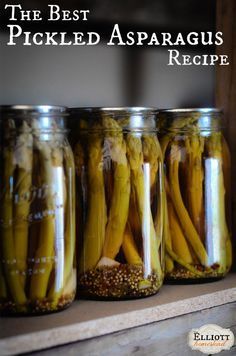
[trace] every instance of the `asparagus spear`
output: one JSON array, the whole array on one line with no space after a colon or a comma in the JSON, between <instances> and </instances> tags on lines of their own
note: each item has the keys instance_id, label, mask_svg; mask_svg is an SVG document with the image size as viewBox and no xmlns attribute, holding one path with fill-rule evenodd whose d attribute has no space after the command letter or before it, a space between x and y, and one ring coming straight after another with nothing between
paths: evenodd
<instances>
[{"instance_id":1,"label":"asparagus spear","mask_svg":"<svg viewBox=\"0 0 236 356\"><path fill-rule=\"evenodd\" d=\"M135 193L134 188L131 184L130 200L129 213L128 220L131 230L133 236L138 249L141 254L142 248L142 236L141 223L139 215L137 209Z\"/></svg>"},{"instance_id":2,"label":"asparagus spear","mask_svg":"<svg viewBox=\"0 0 236 356\"><path fill-rule=\"evenodd\" d=\"M95 268L101 256L105 238L105 229L107 220L105 195L103 171L102 139L98 133L94 133L90 138L88 160L88 188L89 196L87 220L84 233L84 243L79 265L79 272L83 273L88 270Z\"/></svg>"},{"instance_id":3,"label":"asparagus spear","mask_svg":"<svg viewBox=\"0 0 236 356\"><path fill-rule=\"evenodd\" d=\"M47 294L48 283L53 264L55 234L55 199L54 180L52 158L52 152L51 148L47 142L43 140L43 137L38 136L38 124L36 120L34 120L33 124L35 128L35 145L39 152L40 165L43 185L47 188L47 195L45 201L45 211L47 212L48 216L43 219L40 226L39 243L36 251L34 267L30 285L30 298L33 300L42 300ZM42 260L42 256L51 259L45 264ZM38 273L38 270L43 270L43 273Z\"/></svg>"},{"instance_id":4,"label":"asparagus spear","mask_svg":"<svg viewBox=\"0 0 236 356\"><path fill-rule=\"evenodd\" d=\"M157 179L157 174L159 166L159 160L163 161L162 156L161 149L158 141L156 135L147 134L143 134L143 151L144 161L148 162L150 164L151 172L151 189L153 190L154 187Z\"/></svg>"},{"instance_id":5,"label":"asparagus spear","mask_svg":"<svg viewBox=\"0 0 236 356\"><path fill-rule=\"evenodd\" d=\"M150 250L145 252L150 253L151 265L153 269L157 271L159 277L161 278L162 272L158 250L161 242L157 240L156 232L155 230L150 206L151 202L149 201L144 201L145 193L145 182L143 168L143 161L142 143L139 135L130 133L128 134L126 139L127 143L127 149L128 159L130 164L131 170L131 184L133 185L135 193L137 203L137 207L141 223L143 230L146 226L148 229L148 235L143 236L144 246L150 242ZM146 189L150 189L148 186Z\"/></svg>"},{"instance_id":6,"label":"asparagus spear","mask_svg":"<svg viewBox=\"0 0 236 356\"><path fill-rule=\"evenodd\" d=\"M188 192L187 196L188 200L188 210L193 223L198 233L204 242L204 224L203 187L203 177L202 156L204 149L204 137L199 137L195 134L185 140L187 153L188 157L187 176L187 184Z\"/></svg>"},{"instance_id":7,"label":"asparagus spear","mask_svg":"<svg viewBox=\"0 0 236 356\"><path fill-rule=\"evenodd\" d=\"M173 251L168 243L166 243L166 250L168 254L172 259L173 260L194 274L200 277L204 277L204 272L202 272L198 270L193 266L192 265L187 263L183 260Z\"/></svg>"},{"instance_id":8,"label":"asparagus spear","mask_svg":"<svg viewBox=\"0 0 236 356\"><path fill-rule=\"evenodd\" d=\"M27 219L30 211L30 197L29 195L32 183L32 161L33 157L32 150L33 138L28 124L24 120L22 127L22 133L18 136L16 146L14 157L18 171L15 192L18 201L15 202L14 215L14 238L16 258L16 266L20 273L20 279L23 287L25 287L27 264L28 236L29 228Z\"/></svg>"},{"instance_id":9,"label":"asparagus spear","mask_svg":"<svg viewBox=\"0 0 236 356\"><path fill-rule=\"evenodd\" d=\"M6 280L9 290L13 299L16 304L20 305L24 305L27 301L25 293L22 285L21 284L18 271L14 262L16 259L15 255L15 251L13 229L13 177L15 169L14 158L14 152L12 147L9 145L4 147L3 152L4 165L3 176L3 181L6 182L5 191L1 208L1 214L3 223L1 230L2 255L4 262L4 268Z\"/></svg>"},{"instance_id":10,"label":"asparagus spear","mask_svg":"<svg viewBox=\"0 0 236 356\"><path fill-rule=\"evenodd\" d=\"M191 129L196 122L197 122L198 118L198 117L182 117L173 121L173 122L169 129L169 132L164 135L163 136L160 141L161 149L162 149L163 157L165 158L167 147L168 149L168 145L172 145L171 144L172 139L176 136L176 132L179 131L183 130L186 128L191 127Z\"/></svg>"},{"instance_id":11,"label":"asparagus spear","mask_svg":"<svg viewBox=\"0 0 236 356\"><path fill-rule=\"evenodd\" d=\"M164 215L163 219L164 223L163 234L165 241L165 271L166 273L170 273L173 271L174 267L174 262L171 256L166 251L166 245L167 243L171 251L172 249L172 242L169 225L169 221L167 203L166 190L168 186L168 184L166 176L166 172L164 170L165 190L163 188L163 201ZM160 142L162 152L164 159L165 157L167 148L172 138L173 134L167 134L162 137L162 138Z\"/></svg>"},{"instance_id":12,"label":"asparagus spear","mask_svg":"<svg viewBox=\"0 0 236 356\"><path fill-rule=\"evenodd\" d=\"M142 260L140 256L133 237L129 224L127 222L126 228L124 233L124 237L122 245L122 247L127 263L135 265L142 265Z\"/></svg>"},{"instance_id":13,"label":"asparagus spear","mask_svg":"<svg viewBox=\"0 0 236 356\"><path fill-rule=\"evenodd\" d=\"M78 255L78 260L82 251L84 227L84 223L86 219L87 209L87 194L88 190L87 183L87 179L85 167L86 161L86 155L81 143L78 141L74 147L74 160L76 176L76 233L77 243L78 247L79 247L77 251Z\"/></svg>"},{"instance_id":14,"label":"asparagus spear","mask_svg":"<svg viewBox=\"0 0 236 356\"><path fill-rule=\"evenodd\" d=\"M32 218L30 224L29 222L28 242L27 261L27 265L28 271L32 271L34 266L34 259L39 240L40 228L40 224L41 224L40 220L35 220L33 217L39 212L43 212L42 199L38 198L38 193L43 185L41 181L40 172L40 162L39 155L36 149L33 149L33 154L32 177L32 193L31 191L32 196L31 200L30 213ZM28 272L26 280L27 287L30 283L31 276Z\"/></svg>"},{"instance_id":15,"label":"asparagus spear","mask_svg":"<svg viewBox=\"0 0 236 356\"><path fill-rule=\"evenodd\" d=\"M170 232L169 221L168 211L167 202L167 198L165 190L164 192L163 206L164 216L164 223L163 232L165 247L165 252L166 252L166 244L168 244L171 250L172 248L172 241ZM165 254L165 269L166 273L169 273L173 271L174 267L174 262L173 260L168 253L166 253ZM166 186L167 186L166 176L165 178Z\"/></svg>"},{"instance_id":16,"label":"asparagus spear","mask_svg":"<svg viewBox=\"0 0 236 356\"><path fill-rule=\"evenodd\" d=\"M179 164L181 155L180 154L180 149L177 144L173 142L171 146L170 158L169 173L169 179L171 183L170 190L171 198L180 222L182 226L183 231L187 239L193 248L202 265L207 265L208 261L208 257L206 251L196 230L194 226L184 205L181 194L179 184Z\"/></svg>"},{"instance_id":17,"label":"asparagus spear","mask_svg":"<svg viewBox=\"0 0 236 356\"><path fill-rule=\"evenodd\" d=\"M114 259L118 253L122 245L124 232L128 217L128 213L130 196L130 169L127 161L126 152L126 145L123 139L122 130L116 121L108 117L103 117L103 124L104 128L109 130L109 131L105 138L110 148L111 157L114 167L114 183L112 200L106 230L106 234L102 256ZM114 133L111 131L114 130Z\"/></svg>"},{"instance_id":18,"label":"asparagus spear","mask_svg":"<svg viewBox=\"0 0 236 356\"><path fill-rule=\"evenodd\" d=\"M173 234L171 239L171 237L169 225L169 216L167 207L167 203L166 194L165 197L164 203L165 219L164 229L165 243L165 251L166 249L165 257L165 261L166 273L171 274L174 268L174 262L179 263L177 264L181 265L194 274L200 277L202 276L202 278L205 274L201 272L195 268L195 267L188 263L179 256L173 251L172 244L172 240L174 240L176 236ZM170 196L170 191L167 179L165 181L166 191Z\"/></svg>"},{"instance_id":19,"label":"asparagus spear","mask_svg":"<svg viewBox=\"0 0 236 356\"><path fill-rule=\"evenodd\" d=\"M74 294L76 290L76 286L77 276L76 268L73 268L69 276L69 277L66 282L62 291L61 295L66 296L66 295L70 295L70 296Z\"/></svg>"},{"instance_id":20,"label":"asparagus spear","mask_svg":"<svg viewBox=\"0 0 236 356\"><path fill-rule=\"evenodd\" d=\"M170 227L170 231L172 238L172 248L175 253L184 261L189 264L192 264L193 262L192 258L188 245L186 241L178 220L171 202L169 200L168 205L169 219Z\"/></svg>"},{"instance_id":21,"label":"asparagus spear","mask_svg":"<svg viewBox=\"0 0 236 356\"><path fill-rule=\"evenodd\" d=\"M84 156L84 151L82 146L78 141L74 148L74 157L76 173L78 177L81 177L84 164L85 157Z\"/></svg>"},{"instance_id":22,"label":"asparagus spear","mask_svg":"<svg viewBox=\"0 0 236 356\"><path fill-rule=\"evenodd\" d=\"M65 146L64 150L65 156L65 164L69 194L70 200L68 200L66 212L66 220L65 243L65 265L64 280L66 281L73 270L73 265L75 257L76 236L75 225L75 182L73 178L75 169L73 157L73 153L69 146Z\"/></svg>"}]
</instances>

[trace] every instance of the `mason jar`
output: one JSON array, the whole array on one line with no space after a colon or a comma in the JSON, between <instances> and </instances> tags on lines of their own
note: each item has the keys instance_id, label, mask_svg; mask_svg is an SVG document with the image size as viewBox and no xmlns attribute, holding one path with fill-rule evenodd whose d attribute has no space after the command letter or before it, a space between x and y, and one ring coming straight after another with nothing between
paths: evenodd
<instances>
[{"instance_id":1,"label":"mason jar","mask_svg":"<svg viewBox=\"0 0 236 356\"><path fill-rule=\"evenodd\" d=\"M74 298L76 289L75 239L75 182L73 154L66 138L65 119L67 113L65 107L49 106L0 106L0 113L0 309L2 313L42 314L62 309L71 304Z\"/></svg>"},{"instance_id":2,"label":"mason jar","mask_svg":"<svg viewBox=\"0 0 236 356\"><path fill-rule=\"evenodd\" d=\"M168 211L168 219L169 227L166 237L166 280L202 281L224 277L231 267L232 259L231 234L230 152L224 135L223 114L219 109L175 109L160 111L159 118L162 126L161 143L165 163L166 179L165 184L167 195L166 207Z\"/></svg>"},{"instance_id":3,"label":"mason jar","mask_svg":"<svg viewBox=\"0 0 236 356\"><path fill-rule=\"evenodd\" d=\"M102 299L115 299L134 298L148 296L156 293L162 285L163 277L163 161L159 143L157 138L156 119L156 113L155 109L139 108L76 108L71 110L71 116L69 126L71 130L70 138L75 158L77 193L77 224L78 254L78 292L80 296Z\"/></svg>"}]
</instances>

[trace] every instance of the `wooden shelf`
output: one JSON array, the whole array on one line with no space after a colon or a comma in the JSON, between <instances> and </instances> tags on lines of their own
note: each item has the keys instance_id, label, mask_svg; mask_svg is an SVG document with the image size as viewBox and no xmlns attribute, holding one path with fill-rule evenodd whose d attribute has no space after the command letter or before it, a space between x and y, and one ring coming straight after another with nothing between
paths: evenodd
<instances>
[{"instance_id":1,"label":"wooden shelf","mask_svg":"<svg viewBox=\"0 0 236 356\"><path fill-rule=\"evenodd\" d=\"M0 355L13 355L43 349L96 337L139 326L145 325L194 312L234 302L236 301L236 274L230 274L226 279L217 282L204 284L186 285L165 285L157 295L143 299L113 302L89 301L83 300L77 301L68 309L59 313L35 317L0 317Z\"/></svg>"}]
</instances>

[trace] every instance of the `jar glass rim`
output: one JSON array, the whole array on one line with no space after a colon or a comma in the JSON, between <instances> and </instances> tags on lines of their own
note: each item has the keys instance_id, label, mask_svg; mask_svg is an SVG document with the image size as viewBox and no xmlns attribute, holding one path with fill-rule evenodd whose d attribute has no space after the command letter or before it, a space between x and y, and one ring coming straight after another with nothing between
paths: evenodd
<instances>
[{"instance_id":1,"label":"jar glass rim","mask_svg":"<svg viewBox=\"0 0 236 356\"><path fill-rule=\"evenodd\" d=\"M41 116L52 116L56 115L63 116L68 116L68 110L66 107L57 105L1 105L0 108L0 115L1 113L8 114L28 115Z\"/></svg>"},{"instance_id":2,"label":"jar glass rim","mask_svg":"<svg viewBox=\"0 0 236 356\"><path fill-rule=\"evenodd\" d=\"M96 114L107 113L107 114L111 113L120 114L126 113L135 114L157 114L159 111L159 109L154 107L150 107L136 106L132 107L126 106L122 107L117 106L113 107L75 107L69 108L70 113L79 113L84 112Z\"/></svg>"},{"instance_id":3,"label":"jar glass rim","mask_svg":"<svg viewBox=\"0 0 236 356\"><path fill-rule=\"evenodd\" d=\"M218 108L181 108L179 109L170 109L160 110L158 117L159 116L161 123L161 130L177 130L182 132L193 131L197 129L198 131L220 130L225 128L225 124L223 114L223 110Z\"/></svg>"},{"instance_id":4,"label":"jar glass rim","mask_svg":"<svg viewBox=\"0 0 236 356\"><path fill-rule=\"evenodd\" d=\"M132 131L157 131L157 119L158 109L153 107L142 107L136 106L134 107L83 107L71 108L69 109L71 122L72 125L76 124L77 121L84 120L87 122L87 127L80 127L80 131L94 131L94 127L96 131L116 131L116 128L108 127L104 127L102 121L105 118L111 118L117 121L123 130ZM100 127L96 126L96 122L100 123Z\"/></svg>"},{"instance_id":5,"label":"jar glass rim","mask_svg":"<svg viewBox=\"0 0 236 356\"><path fill-rule=\"evenodd\" d=\"M220 108L206 107L208 108L175 108L163 109L159 110L159 113L162 114L162 113L165 114L191 114L189 113L196 114L202 114L206 115L215 114L222 114L224 109Z\"/></svg>"}]
</instances>

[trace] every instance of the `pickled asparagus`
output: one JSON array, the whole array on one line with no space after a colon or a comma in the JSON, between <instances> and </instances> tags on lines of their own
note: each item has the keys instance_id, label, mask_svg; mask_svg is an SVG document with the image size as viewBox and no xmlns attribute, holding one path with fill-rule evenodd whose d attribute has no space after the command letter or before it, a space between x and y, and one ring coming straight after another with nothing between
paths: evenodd
<instances>
[{"instance_id":1,"label":"pickled asparagus","mask_svg":"<svg viewBox=\"0 0 236 356\"><path fill-rule=\"evenodd\" d=\"M232 245L228 225L230 221L229 214L230 208L228 204L230 191L230 155L227 144L220 131L216 130L215 122L212 123L214 130L207 130L210 121L204 119L199 123L200 114L181 118L177 112L177 119L173 120L168 133L164 134L161 142L166 164L166 189L168 196L168 206L169 224L171 235L166 228L166 273L167 279L196 279L219 278L225 275L232 263Z\"/></svg>"},{"instance_id":2,"label":"pickled asparagus","mask_svg":"<svg viewBox=\"0 0 236 356\"><path fill-rule=\"evenodd\" d=\"M1 226L0 242L1 248L0 285L0 312L7 313L35 313L48 312L61 309L70 304L74 297L75 291L75 270L73 266L74 260L75 244L74 217L71 213L72 208L71 201L74 197L73 187L73 160L71 151L64 153L65 144L62 140L63 136L54 125L52 130L41 130L41 123L36 116L33 120L23 119L17 127L13 126L10 130L6 127L4 132L5 146L1 148L2 168L1 204L0 208ZM65 178L63 162L63 155L71 169ZM67 206L66 212L63 206ZM68 220L66 225L64 220Z\"/></svg>"},{"instance_id":3,"label":"pickled asparagus","mask_svg":"<svg viewBox=\"0 0 236 356\"><path fill-rule=\"evenodd\" d=\"M128 217L128 213L130 196L130 169L128 165L126 154L126 145L123 139L123 135L121 129L115 120L107 117L103 119L103 126L107 129L116 129L115 134L109 133L105 138L108 142L110 149L110 153L114 168L114 179L113 192L107 225L106 228L106 234L102 256L114 259L118 253L122 245L125 228Z\"/></svg>"},{"instance_id":4,"label":"pickled asparagus","mask_svg":"<svg viewBox=\"0 0 236 356\"><path fill-rule=\"evenodd\" d=\"M142 260L140 256L133 237L129 224L127 224L124 234L124 236L122 246L123 251L127 262L132 265L142 265Z\"/></svg>"},{"instance_id":5,"label":"pickled asparagus","mask_svg":"<svg viewBox=\"0 0 236 356\"><path fill-rule=\"evenodd\" d=\"M172 237L172 248L175 253L184 261L188 264L193 264L193 260L187 243L181 228L179 224L179 222L171 202L168 202L169 221L170 227L170 233Z\"/></svg>"},{"instance_id":6,"label":"pickled asparagus","mask_svg":"<svg viewBox=\"0 0 236 356\"><path fill-rule=\"evenodd\" d=\"M47 193L44 208L48 215L47 217L42 220L40 227L39 241L35 257L36 262L34 267L30 285L30 298L33 300L42 300L47 295L48 283L53 264L54 249L55 229L55 201L54 197L55 195L52 156L52 150L49 145L38 137L35 139L35 144L39 152L42 179L43 183L47 188ZM41 262L41 258L45 256L50 259L46 264ZM43 273L38 273L38 270L43 270Z\"/></svg>"},{"instance_id":7,"label":"pickled asparagus","mask_svg":"<svg viewBox=\"0 0 236 356\"><path fill-rule=\"evenodd\" d=\"M163 233L165 240L165 248L167 244L168 245L171 251L172 249L172 241L170 232L169 221L168 211L167 200L166 192L164 192L163 208L164 212L164 218L163 225L164 223L163 229ZM167 253L165 253L165 273L170 273L173 271L174 267L174 262L170 255Z\"/></svg>"},{"instance_id":8,"label":"pickled asparagus","mask_svg":"<svg viewBox=\"0 0 236 356\"><path fill-rule=\"evenodd\" d=\"M146 202L149 204L149 208L147 208L147 212L145 214L144 207L144 195L145 185L143 169L143 159L142 144L141 140L139 136L134 134L128 134L126 139L127 143L127 149L128 159L130 164L131 170L131 184L133 185L136 197L138 211L140 218L141 224L144 224L144 219L146 224L149 224L150 228L150 235L145 238L150 238L151 248L151 264L153 269L157 271L158 276L161 278L162 273L161 270L160 258L158 250L160 243L157 239L158 238L154 227L153 219L151 211L150 202Z\"/></svg>"},{"instance_id":9,"label":"pickled asparagus","mask_svg":"<svg viewBox=\"0 0 236 356\"><path fill-rule=\"evenodd\" d=\"M185 235L199 259L203 266L206 266L208 262L208 258L207 253L203 244L189 216L189 214L183 202L180 189L179 182L179 171L180 153L180 149L176 143L171 144L170 162L169 173L169 178L172 183L170 187L171 198L177 214L181 223Z\"/></svg>"},{"instance_id":10,"label":"pickled asparagus","mask_svg":"<svg viewBox=\"0 0 236 356\"><path fill-rule=\"evenodd\" d=\"M3 152L4 162L4 166L3 179L6 185L1 208L2 225L1 230L2 255L4 262L4 270L7 284L14 302L21 306L25 305L27 301L26 295L22 284L20 279L19 274L14 263L15 259L15 248L14 244L13 221L14 216L13 213L13 189L12 178L14 174L15 169L14 158L14 152L12 147L6 147ZM8 260L11 263L7 263Z\"/></svg>"},{"instance_id":11,"label":"pickled asparagus","mask_svg":"<svg viewBox=\"0 0 236 356\"><path fill-rule=\"evenodd\" d=\"M32 183L33 146L33 139L30 128L25 121L22 126L22 132L17 139L16 148L15 147L14 158L16 163L17 175L17 179L15 188L15 192L17 199L14 210L14 239L16 258L16 266L20 274L20 279L23 287L25 287L27 270L27 257L28 245L29 225L27 220L30 210L30 191Z\"/></svg>"},{"instance_id":12,"label":"pickled asparagus","mask_svg":"<svg viewBox=\"0 0 236 356\"><path fill-rule=\"evenodd\" d=\"M188 202L188 206L189 214L196 229L198 233L202 240L204 240L204 209L203 200L204 202L203 193L203 180L204 178L203 173L202 160L202 156L204 149L204 137L199 137L195 134L189 138L186 138L186 142L187 156L188 158L186 170L187 172L187 184L188 188L187 192Z\"/></svg>"},{"instance_id":13,"label":"pickled asparagus","mask_svg":"<svg viewBox=\"0 0 236 356\"><path fill-rule=\"evenodd\" d=\"M101 257L98 253L92 264L85 263L85 248L87 252L87 258L95 255L94 248L96 241L89 246L87 240L86 227L84 231L84 240L82 250L82 258L79 258L79 274L78 279L79 293L87 297L112 298L129 298L154 294L159 288L163 279L161 260L162 256L161 250L162 230L163 225L162 214L159 214L160 221L155 220L158 226L157 232L155 229L153 216L156 216L158 204L162 205L161 198L159 201L160 187L159 176L163 173L160 167L163 163L161 150L155 134L138 135L138 148L136 144L136 134L128 132L122 127L129 119L120 117L117 119L109 113L102 113L97 119L88 136L88 141L78 138L82 148L78 150L75 144L75 155L78 156L80 152L88 151L88 161L84 162L86 174L85 183L80 180L76 183L81 184L85 193L81 198L88 208L85 212L85 226L89 224L95 227L98 222L100 229L105 225L105 237ZM103 198L97 201L96 196L92 196L90 182L95 170L90 170L90 156L91 148L88 142L93 141L93 148L97 143L98 136L100 140L99 144L100 154L100 166L102 170L100 177L96 179L96 185L99 181ZM107 219L99 219L98 213L96 209L103 199L107 214ZM96 166L96 158L91 156L91 160ZM94 203L94 210L90 211L90 205ZM80 159L76 157L76 163Z\"/></svg>"},{"instance_id":14,"label":"pickled asparagus","mask_svg":"<svg viewBox=\"0 0 236 356\"><path fill-rule=\"evenodd\" d=\"M88 165L88 188L89 192L88 211L88 215L84 233L84 243L81 256L79 263L79 273L95 268L101 257L105 239L105 231L107 220L107 216L105 194L103 171L102 139L98 134L94 134L89 144Z\"/></svg>"}]
</instances>

